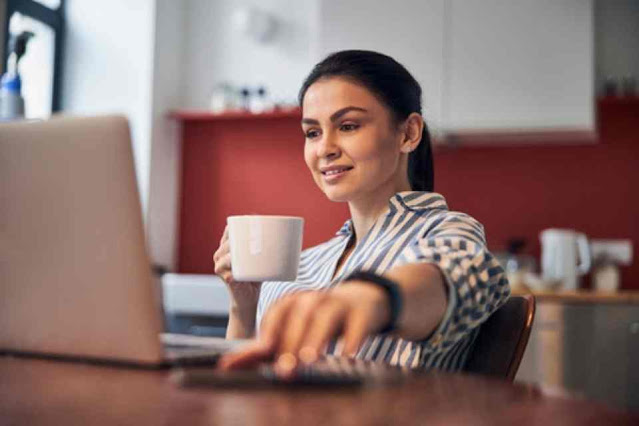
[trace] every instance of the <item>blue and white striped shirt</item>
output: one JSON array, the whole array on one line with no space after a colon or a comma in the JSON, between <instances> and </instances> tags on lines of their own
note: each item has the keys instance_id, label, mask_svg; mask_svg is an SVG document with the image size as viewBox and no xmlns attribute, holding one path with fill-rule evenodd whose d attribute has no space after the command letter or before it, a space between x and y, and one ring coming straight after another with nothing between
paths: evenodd
<instances>
[{"instance_id":1,"label":"blue and white striped shirt","mask_svg":"<svg viewBox=\"0 0 639 426\"><path fill-rule=\"evenodd\" d=\"M303 290L326 290L336 286L349 274L360 269L383 274L392 268L406 263L425 262L437 265L444 275L448 288L448 304L443 319L431 336L421 341L408 341L391 334L371 336L364 343L356 356L361 359L381 361L406 367L458 371L464 366L480 325L508 298L511 291L503 269L487 248L482 225L467 214L449 211L445 199L438 193L408 191L395 194L389 201L389 209L377 219L370 231L361 239L337 275L335 270L339 260L353 234L352 220L348 220L332 239L317 246L303 250L296 282L263 282L255 321L258 327L267 308L283 295Z\"/></svg>"}]
</instances>

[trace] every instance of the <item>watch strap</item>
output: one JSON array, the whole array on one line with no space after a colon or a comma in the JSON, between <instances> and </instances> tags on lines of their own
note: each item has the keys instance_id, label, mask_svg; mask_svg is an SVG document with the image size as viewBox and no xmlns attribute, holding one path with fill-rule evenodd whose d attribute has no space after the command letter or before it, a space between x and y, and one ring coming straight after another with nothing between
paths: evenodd
<instances>
[{"instance_id":1,"label":"watch strap","mask_svg":"<svg viewBox=\"0 0 639 426\"><path fill-rule=\"evenodd\" d=\"M395 330L397 328L397 324L403 305L403 300L399 285L394 281L381 275L368 271L357 271L345 277L344 282L357 280L366 282L377 286L385 290L389 302L390 312L390 319L386 326L381 329L378 333L388 333Z\"/></svg>"}]
</instances>

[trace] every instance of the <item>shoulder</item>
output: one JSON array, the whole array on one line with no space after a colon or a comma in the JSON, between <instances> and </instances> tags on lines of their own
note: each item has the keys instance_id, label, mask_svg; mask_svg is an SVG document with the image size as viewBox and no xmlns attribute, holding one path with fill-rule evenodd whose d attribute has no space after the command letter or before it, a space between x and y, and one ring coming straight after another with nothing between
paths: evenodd
<instances>
[{"instance_id":1,"label":"shoulder","mask_svg":"<svg viewBox=\"0 0 639 426\"><path fill-rule=\"evenodd\" d=\"M439 226L457 226L470 225L482 228L484 227L479 221L469 214L463 212L447 210L438 210L429 212L427 225L431 228L435 228Z\"/></svg>"},{"instance_id":2,"label":"shoulder","mask_svg":"<svg viewBox=\"0 0 639 426\"><path fill-rule=\"evenodd\" d=\"M444 197L440 194L432 192L419 192L414 191L399 193L395 196L398 207L411 211L420 216L421 220L419 222L420 231L416 234L417 239L425 239L443 236L450 237L456 235L464 235L478 242L485 242L483 225L477 220L469 214L462 212L450 210Z\"/></svg>"},{"instance_id":3,"label":"shoulder","mask_svg":"<svg viewBox=\"0 0 639 426\"><path fill-rule=\"evenodd\" d=\"M486 243L484 228L480 222L470 215L466 213L454 211L446 211L444 212L437 212L430 215L424 224L420 232L420 239L424 240L429 239L444 238L448 239L453 238L462 238L470 240L481 245L485 245Z\"/></svg>"},{"instance_id":4,"label":"shoulder","mask_svg":"<svg viewBox=\"0 0 639 426\"><path fill-rule=\"evenodd\" d=\"M409 191L398 193L391 201L391 209L395 209L399 211L410 211L424 218L426 222L422 222L425 228L432 228L442 223L450 224L457 223L464 223L481 225L478 221L467 213L450 210L444 196L438 193L432 192Z\"/></svg>"}]
</instances>

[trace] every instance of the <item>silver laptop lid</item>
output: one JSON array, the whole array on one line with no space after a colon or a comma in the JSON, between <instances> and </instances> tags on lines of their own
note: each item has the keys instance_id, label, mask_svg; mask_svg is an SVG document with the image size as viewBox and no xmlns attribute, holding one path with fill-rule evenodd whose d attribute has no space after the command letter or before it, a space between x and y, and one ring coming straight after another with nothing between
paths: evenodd
<instances>
[{"instance_id":1,"label":"silver laptop lid","mask_svg":"<svg viewBox=\"0 0 639 426\"><path fill-rule=\"evenodd\" d=\"M87 118L55 118L48 121L0 123L0 349L16 351L150 363L160 362L161 350L158 335L162 330L160 289L153 278L147 254L128 123L123 116Z\"/></svg>"}]
</instances>

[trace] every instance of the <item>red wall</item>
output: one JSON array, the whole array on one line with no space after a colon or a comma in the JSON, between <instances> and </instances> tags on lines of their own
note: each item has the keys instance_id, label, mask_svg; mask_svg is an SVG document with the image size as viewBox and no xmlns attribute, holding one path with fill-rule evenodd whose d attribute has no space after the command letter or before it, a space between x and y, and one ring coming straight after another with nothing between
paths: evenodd
<instances>
[{"instance_id":1,"label":"red wall","mask_svg":"<svg viewBox=\"0 0 639 426\"><path fill-rule=\"evenodd\" d=\"M303 137L298 113L272 118L243 116L225 119L185 121L183 125L182 184L179 248L179 272L210 273L213 269L212 255L218 246L228 216L246 214L295 215L305 217L304 246L308 247L326 240L335 233L348 217L346 204L329 202L315 185L306 167L303 157Z\"/></svg>"},{"instance_id":2,"label":"red wall","mask_svg":"<svg viewBox=\"0 0 639 426\"><path fill-rule=\"evenodd\" d=\"M639 100L624 101L603 100L598 103L599 143L592 145L466 146L458 148L438 148L435 154L436 190L446 197L451 208L471 214L484 224L490 248L495 251L504 249L507 239L514 236L526 238L529 242L528 252L539 257L538 233L546 227L568 227L584 232L594 238L630 238L636 250L639 242L639 138ZM183 272L212 273L212 256L218 244L227 216L233 214L280 214L304 216L306 220L304 245L309 246L328 239L349 215L346 205L328 202L313 183L303 161L303 142L298 116L293 114L270 118L248 118L201 120L185 120L183 130L183 171L179 257L179 270ZM622 268L622 288L639 290L639 261Z\"/></svg>"}]
</instances>

